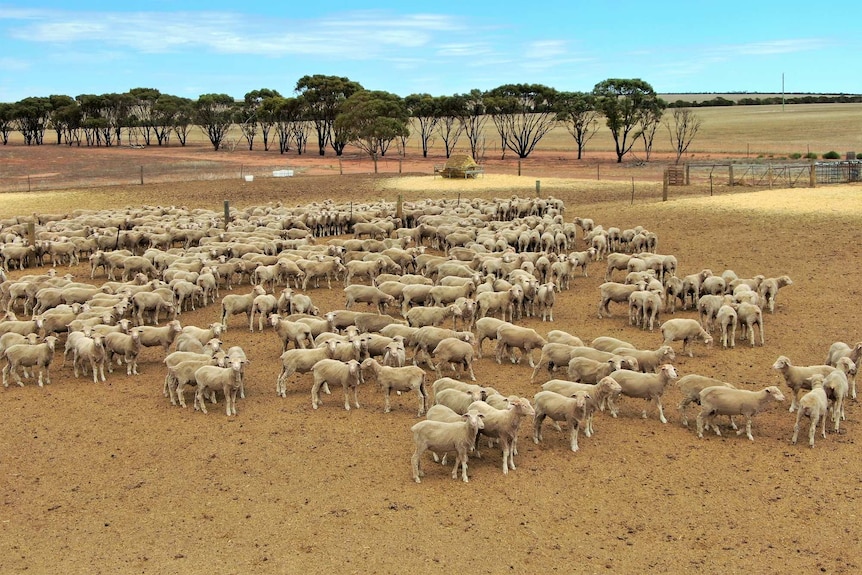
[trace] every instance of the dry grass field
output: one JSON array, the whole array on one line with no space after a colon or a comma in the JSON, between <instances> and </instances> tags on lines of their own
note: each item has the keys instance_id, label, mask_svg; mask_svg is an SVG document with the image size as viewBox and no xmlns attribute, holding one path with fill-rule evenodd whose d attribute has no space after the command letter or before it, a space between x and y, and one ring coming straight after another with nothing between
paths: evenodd
<instances>
[{"instance_id":1,"label":"dry grass field","mask_svg":"<svg viewBox=\"0 0 862 575\"><path fill-rule=\"evenodd\" d=\"M208 415L171 406L162 395L163 353L149 348L142 356L140 377L115 372L99 385L56 363L50 386L11 386L1 392L4 416L0 424L0 488L3 492L0 573L421 573L455 569L473 572L694 573L858 573L862 568L862 542L857 527L862 511L862 474L857 439L862 431L862 406L851 401L839 435L831 431L813 447L790 444L795 415L779 404L754 417L753 443L724 427L722 438L709 434L702 439L679 423L679 390L672 386L663 400L669 423L659 423L654 406L642 420L642 400L622 399L619 418L597 415L595 436L581 439L579 453L569 452L565 436L545 425L543 443L533 445L530 420L521 428L517 469L503 476L497 449L482 449L482 459L470 457L470 484L452 480L448 470L425 460L426 477L419 486L410 479L411 425L417 421L414 396L394 397L392 413L385 414L377 384L360 386L361 408L344 412L338 389L315 412L310 405L311 376L292 376L285 400L274 395L280 347L272 331L250 333L238 315L223 339L227 345L243 345L251 360L246 399L239 401L237 417L226 418L221 400ZM675 190L672 201L660 202L660 185L637 180L634 200L629 182L571 180L549 156L527 176L492 174L469 181L443 180L408 169L402 177L335 176L309 171L296 178L167 183L0 195L0 218L46 213L172 205L219 210L225 198L238 210L278 202L291 207L329 198L341 202L446 200L450 202L534 194L533 180L541 177L541 193L565 200L566 217L587 216L606 227L643 225L659 235L659 252L676 254L682 274L733 268L741 277L790 275L794 283L780 292L775 314L765 314L765 347L740 343L733 350L695 345L693 358L676 356L679 375L702 373L750 389L783 384L771 366L780 354L800 365L821 363L832 341L859 342L859 286L862 185L780 190L721 189L714 198L696 191ZM621 306L612 305L613 317L598 320L596 312L605 263L597 261L558 298L552 325L532 318L519 322L541 332L562 328L588 341L603 334L625 339L643 348L658 348L660 334L631 327ZM477 382L531 398L547 374L530 384L527 365L497 364L487 355L476 364ZM308 291L323 311L345 306L340 285ZM181 314L182 324L204 325L218 319L217 305ZM84 265L69 270L80 280L91 281ZM675 317L696 317L692 311L678 311Z\"/></svg>"}]
</instances>

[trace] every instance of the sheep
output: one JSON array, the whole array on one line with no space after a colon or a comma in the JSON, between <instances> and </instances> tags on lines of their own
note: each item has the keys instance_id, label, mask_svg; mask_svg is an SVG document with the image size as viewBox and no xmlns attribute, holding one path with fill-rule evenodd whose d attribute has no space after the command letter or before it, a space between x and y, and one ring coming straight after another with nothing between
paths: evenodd
<instances>
[{"instance_id":1,"label":"sheep","mask_svg":"<svg viewBox=\"0 0 862 575\"><path fill-rule=\"evenodd\" d=\"M698 319L702 327L708 331L712 332L714 328L714 321L718 312L722 305L729 304L732 298L727 299L722 295L704 294L697 301L696 308L698 312Z\"/></svg>"},{"instance_id":2,"label":"sheep","mask_svg":"<svg viewBox=\"0 0 862 575\"><path fill-rule=\"evenodd\" d=\"M430 326L426 326L418 329L408 340L414 349L413 361L414 365L418 364L418 359L420 354L427 355L444 339L454 337L472 344L476 340L471 332L463 331L458 331ZM433 363L429 366L434 369Z\"/></svg>"},{"instance_id":3,"label":"sheep","mask_svg":"<svg viewBox=\"0 0 862 575\"><path fill-rule=\"evenodd\" d=\"M835 342L829 348L826 360L824 363L828 365L837 366L837 362L843 357L847 357L855 364L857 372L862 365L862 342L857 342L852 348L847 344L843 342ZM850 398L857 399L855 376L849 379L850 391Z\"/></svg>"},{"instance_id":4,"label":"sheep","mask_svg":"<svg viewBox=\"0 0 862 575\"><path fill-rule=\"evenodd\" d=\"M411 427L415 446L414 452L411 458L412 475L416 483L420 483L424 474L421 468L420 459L424 452L428 450L435 452L456 451L457 455L452 475L453 479L457 479L457 471L460 463L462 471L462 480L468 483L467 468L468 452L473 449L478 432L483 428L483 415L474 410L462 415L463 421L457 422L451 422L428 420L418 422Z\"/></svg>"},{"instance_id":5,"label":"sheep","mask_svg":"<svg viewBox=\"0 0 862 575\"><path fill-rule=\"evenodd\" d=\"M10 374L16 379L19 386L24 385L17 371L17 367L28 368L39 368L38 386L43 388L43 383L50 383L50 366L52 362L57 340L56 336L47 336L42 343L31 344L27 343L14 344L5 349L4 353L7 363L2 372L4 387L8 387L8 378Z\"/></svg>"},{"instance_id":6,"label":"sheep","mask_svg":"<svg viewBox=\"0 0 862 575\"><path fill-rule=\"evenodd\" d=\"M599 361L584 357L572 357L567 366L567 374L571 381L593 384L606 377L612 373L621 369L624 361L621 357L611 359L604 361Z\"/></svg>"},{"instance_id":7,"label":"sheep","mask_svg":"<svg viewBox=\"0 0 862 575\"><path fill-rule=\"evenodd\" d=\"M668 384L677 379L677 372L671 364L665 364L660 366L656 373L642 373L629 370L619 370L611 373L610 377L619 383L622 389L621 394L630 397L643 399L647 401L654 401L658 410L659 418L662 423L667 423L663 410L661 399ZM612 415L617 414L617 409L613 402L608 402ZM642 413L642 418L647 418L647 410L645 406Z\"/></svg>"},{"instance_id":8,"label":"sheep","mask_svg":"<svg viewBox=\"0 0 862 575\"><path fill-rule=\"evenodd\" d=\"M793 366L789 358L785 356L779 356L772 368L780 372L783 377L786 384L791 389L791 404L788 411L793 412L797 406L797 397L800 389L810 389L810 378L814 375L828 376L836 368L826 365L800 366Z\"/></svg>"},{"instance_id":9,"label":"sheep","mask_svg":"<svg viewBox=\"0 0 862 575\"><path fill-rule=\"evenodd\" d=\"M302 349L313 347L314 343L311 333L310 327L306 324L300 322L296 322L281 318L278 314L274 313L269 315L270 324L274 329L282 344L282 353L287 350L288 345L292 342L295 348Z\"/></svg>"},{"instance_id":10,"label":"sheep","mask_svg":"<svg viewBox=\"0 0 862 575\"><path fill-rule=\"evenodd\" d=\"M316 410L321 405L320 390L324 385L328 389L328 383L341 384L344 392L344 409L350 411L349 390L353 389L354 407L360 408L358 400L358 386L361 380L360 371L360 363L355 360L345 362L335 359L326 358L316 362L311 369L314 383L311 391L312 399L312 407Z\"/></svg>"},{"instance_id":11,"label":"sheep","mask_svg":"<svg viewBox=\"0 0 862 575\"><path fill-rule=\"evenodd\" d=\"M751 348L755 346L755 338L754 327L758 326L760 334L760 343L762 347L764 344L764 330L762 312L761 308L757 305L745 302L742 302L735 305L738 321L741 326L743 339L747 335L749 336Z\"/></svg>"},{"instance_id":12,"label":"sheep","mask_svg":"<svg viewBox=\"0 0 862 575\"><path fill-rule=\"evenodd\" d=\"M147 325L145 316L150 312L153 326L158 324L160 315L163 311L167 312L172 319L177 309L173 302L167 300L158 293L153 291L140 291L131 296L132 312L137 321L136 325L140 326Z\"/></svg>"},{"instance_id":13,"label":"sheep","mask_svg":"<svg viewBox=\"0 0 862 575\"><path fill-rule=\"evenodd\" d=\"M703 269L700 273L688 275L683 278L683 289L682 293L683 301L683 308L688 310L688 297L691 296L691 303L693 307L700 298L701 285L705 279L713 275L712 271L709 269Z\"/></svg>"},{"instance_id":14,"label":"sheep","mask_svg":"<svg viewBox=\"0 0 862 575\"><path fill-rule=\"evenodd\" d=\"M501 320L505 322L508 314L509 321L513 321L516 302L523 298L523 288L517 284L502 292L485 292L478 294L476 299L479 318L483 318L494 312L501 311Z\"/></svg>"},{"instance_id":15,"label":"sheep","mask_svg":"<svg viewBox=\"0 0 862 575\"><path fill-rule=\"evenodd\" d=\"M472 381L477 381L473 369L473 358L475 350L471 343L458 338L451 337L442 339L437 345L432 352L432 358L437 362L435 368L438 378L442 378L441 371L441 366L447 363L451 365L454 373L456 364L462 364L465 373L468 372Z\"/></svg>"},{"instance_id":16,"label":"sheep","mask_svg":"<svg viewBox=\"0 0 862 575\"><path fill-rule=\"evenodd\" d=\"M383 365L371 357L361 362L360 367L363 372L369 372L373 374L384 393L385 401L384 413L391 412L390 397L392 391L402 392L417 391L419 407L417 416L421 417L425 413L427 400L426 375L422 369L416 366L392 367Z\"/></svg>"},{"instance_id":17,"label":"sheep","mask_svg":"<svg viewBox=\"0 0 862 575\"><path fill-rule=\"evenodd\" d=\"M624 348L635 349L635 346L629 342L616 338L608 336L599 336L592 340L590 347L607 352L612 352L620 348Z\"/></svg>"},{"instance_id":18,"label":"sheep","mask_svg":"<svg viewBox=\"0 0 862 575\"><path fill-rule=\"evenodd\" d=\"M173 320L160 327L150 326L141 326L136 328L140 335L141 345L145 347L152 347L161 346L164 350L166 354L175 339L183 330L179 320Z\"/></svg>"},{"instance_id":19,"label":"sheep","mask_svg":"<svg viewBox=\"0 0 862 575\"><path fill-rule=\"evenodd\" d=\"M541 349L548 342L531 328L513 325L502 325L497 332L496 359L498 364L502 362L503 354L508 352L512 363L519 364L521 360L524 356L528 357L528 363L530 367L535 368L535 364L532 355L532 349ZM521 349L521 355L516 360L514 356L514 348Z\"/></svg>"},{"instance_id":20,"label":"sheep","mask_svg":"<svg viewBox=\"0 0 862 575\"><path fill-rule=\"evenodd\" d=\"M192 325L187 325L182 327L182 333L187 334L196 339L203 344L205 344L213 338L219 338L223 332L223 325L219 322L210 323L207 328L202 328Z\"/></svg>"},{"instance_id":21,"label":"sheep","mask_svg":"<svg viewBox=\"0 0 862 575\"><path fill-rule=\"evenodd\" d=\"M640 282L636 284L622 284L615 282L605 282L599 286L601 300L598 309L598 319L604 318L603 313L608 317L612 316L609 309L609 305L611 302L628 304L630 295L636 291L641 291L646 287L644 282Z\"/></svg>"},{"instance_id":22,"label":"sheep","mask_svg":"<svg viewBox=\"0 0 862 575\"><path fill-rule=\"evenodd\" d=\"M382 314L384 309L387 305L394 305L395 298L374 286L362 285L351 285L344 288L346 299L345 309L350 309L353 303L360 302L375 305L379 313Z\"/></svg>"},{"instance_id":23,"label":"sheep","mask_svg":"<svg viewBox=\"0 0 862 575\"><path fill-rule=\"evenodd\" d=\"M824 378L824 388L830 401L833 413L832 413L835 433L839 433L840 420L846 419L844 411L844 405L849 389L849 379L857 374L857 369L854 363L848 357L843 357L838 360L836 369Z\"/></svg>"},{"instance_id":24,"label":"sheep","mask_svg":"<svg viewBox=\"0 0 862 575\"><path fill-rule=\"evenodd\" d=\"M438 326L445 322L449 317L453 318L453 329L454 327L454 317L460 314L461 310L453 304L445 307L416 306L409 310L406 316L408 325L415 327L434 326Z\"/></svg>"},{"instance_id":25,"label":"sheep","mask_svg":"<svg viewBox=\"0 0 862 575\"><path fill-rule=\"evenodd\" d=\"M360 312L355 316L353 324L357 329L359 333L374 333L378 332L386 326L392 324L405 324L403 320L390 315L371 312Z\"/></svg>"},{"instance_id":26,"label":"sheep","mask_svg":"<svg viewBox=\"0 0 862 575\"><path fill-rule=\"evenodd\" d=\"M663 345L669 345L672 341L683 340L683 346L682 353L686 354L686 349L690 342L702 339L707 346L711 345L713 340L712 336L707 332L703 328L697 320L686 318L676 318L665 321L660 328L663 339ZM693 357L693 353L689 348L688 353L689 357Z\"/></svg>"},{"instance_id":27,"label":"sheep","mask_svg":"<svg viewBox=\"0 0 862 575\"><path fill-rule=\"evenodd\" d=\"M445 389L453 389L474 394L480 400L487 401L489 394L489 389L492 394L494 389L464 382L448 377L444 377L436 380L432 383L432 389L436 397L439 392Z\"/></svg>"},{"instance_id":28,"label":"sheep","mask_svg":"<svg viewBox=\"0 0 862 575\"><path fill-rule=\"evenodd\" d=\"M556 286L552 281L539 286L535 300L542 314L542 321L549 321L553 322L553 309L555 302L555 296Z\"/></svg>"},{"instance_id":29,"label":"sheep","mask_svg":"<svg viewBox=\"0 0 862 575\"><path fill-rule=\"evenodd\" d=\"M549 343L562 343L574 346L583 346L584 344L583 340L563 330L552 330L547 333L546 338Z\"/></svg>"},{"instance_id":30,"label":"sheep","mask_svg":"<svg viewBox=\"0 0 862 575\"><path fill-rule=\"evenodd\" d=\"M228 318L233 315L245 313L250 323L251 319L251 312L254 299L258 296L267 294L261 285L257 285L252 288L251 292L244 294L229 294L223 297L221 305L222 308L221 321L224 331L227 331L228 325Z\"/></svg>"},{"instance_id":31,"label":"sheep","mask_svg":"<svg viewBox=\"0 0 862 575\"><path fill-rule=\"evenodd\" d=\"M688 374L678 379L677 384L683 396L683 398L678 406L680 413L682 426L688 427L687 410L688 405L694 403L700 406L700 393L704 388L712 386L721 386L731 388L736 388L731 384L720 380L697 374ZM730 419L732 428L736 431L737 427L731 414Z\"/></svg>"},{"instance_id":32,"label":"sheep","mask_svg":"<svg viewBox=\"0 0 862 575\"><path fill-rule=\"evenodd\" d=\"M82 365L82 371L84 371L83 366L84 361L89 361L92 370L94 383L98 383L98 376L100 376L102 382L106 381L104 371L106 360L106 354L104 346L103 337L96 333L93 337L84 337L75 341L73 366L74 370L74 376L78 378L78 367L79 361Z\"/></svg>"},{"instance_id":33,"label":"sheep","mask_svg":"<svg viewBox=\"0 0 862 575\"><path fill-rule=\"evenodd\" d=\"M141 349L140 332L136 330L132 330L129 334L119 332L109 333L104 336L104 345L109 372L113 372L113 355L122 355L127 367L127 375L138 375L137 366L137 359ZM118 366L120 361L118 356Z\"/></svg>"},{"instance_id":34,"label":"sheep","mask_svg":"<svg viewBox=\"0 0 862 575\"><path fill-rule=\"evenodd\" d=\"M383 357L383 364L394 367L403 367L406 362L406 353L404 341L400 336L396 336L392 341L386 345Z\"/></svg>"},{"instance_id":35,"label":"sheep","mask_svg":"<svg viewBox=\"0 0 862 575\"><path fill-rule=\"evenodd\" d=\"M591 437L594 432L593 424L594 414L597 409L601 411L609 401L615 401L621 392L621 387L612 377L604 377L594 384L580 383L557 379L552 379L542 385L542 390L555 392L567 397L572 397L577 391L584 391L589 395L584 410L585 421L584 430L586 436Z\"/></svg>"},{"instance_id":36,"label":"sheep","mask_svg":"<svg viewBox=\"0 0 862 575\"><path fill-rule=\"evenodd\" d=\"M514 457L517 453L516 442L521 423L521 419L526 416L535 416L535 410L527 399L511 395L508 399L508 406L504 409L496 408L483 401L473 402L468 409L468 413L475 410L483 416L483 427L479 433L499 440L502 453L502 466L504 475L508 473L508 469L515 470Z\"/></svg>"},{"instance_id":37,"label":"sheep","mask_svg":"<svg viewBox=\"0 0 862 575\"><path fill-rule=\"evenodd\" d=\"M575 348L580 347L571 345L564 343L549 342L542 346L540 358L536 364L529 380L533 382L540 369L545 366L550 374L556 368L567 366L572 358Z\"/></svg>"},{"instance_id":38,"label":"sheep","mask_svg":"<svg viewBox=\"0 0 862 575\"><path fill-rule=\"evenodd\" d=\"M725 350L728 346L728 338L729 340L729 346L732 350L735 346L736 328L738 317L737 313L733 306L724 304L720 307L715 318L720 330L722 343Z\"/></svg>"},{"instance_id":39,"label":"sheep","mask_svg":"<svg viewBox=\"0 0 862 575\"><path fill-rule=\"evenodd\" d=\"M797 442L801 418L805 416L810 418L809 439L809 446L813 449L815 440L816 431L818 423L822 420L822 428L821 435L825 440L826 434L826 425L828 405L827 393L824 388L824 378L820 375L814 375L811 379L811 383L812 389L803 395L798 402L798 409L791 443L795 445Z\"/></svg>"},{"instance_id":40,"label":"sheep","mask_svg":"<svg viewBox=\"0 0 862 575\"><path fill-rule=\"evenodd\" d=\"M186 385L196 384L195 373L199 367L218 364L218 360L205 354L195 354L191 352L174 352L164 359L167 369L163 391L163 395L170 398L171 405L179 405L184 408L186 407L184 391Z\"/></svg>"},{"instance_id":41,"label":"sheep","mask_svg":"<svg viewBox=\"0 0 862 575\"><path fill-rule=\"evenodd\" d=\"M241 358L233 358L227 367L222 367L209 365L200 367L196 370L194 377L197 384L194 402L194 410L200 409L205 415L207 412L204 397L207 391L213 391L220 390L224 392L227 416L237 415L236 402L237 395L242 383L242 374L244 363Z\"/></svg>"},{"instance_id":42,"label":"sheep","mask_svg":"<svg viewBox=\"0 0 862 575\"><path fill-rule=\"evenodd\" d=\"M381 273L385 264L383 260L364 261L358 260L346 262L345 266L347 271L344 281L344 287L351 286L351 280L355 278L366 278L370 281L373 282L377 275Z\"/></svg>"},{"instance_id":43,"label":"sheep","mask_svg":"<svg viewBox=\"0 0 862 575\"><path fill-rule=\"evenodd\" d=\"M675 312L677 301L680 301L681 305L685 308L685 295L683 291L684 287L683 280L676 277L671 277L666 279L664 291L665 304L665 308L670 308L670 313L675 315Z\"/></svg>"},{"instance_id":44,"label":"sheep","mask_svg":"<svg viewBox=\"0 0 862 575\"><path fill-rule=\"evenodd\" d=\"M770 386L758 391L736 389L720 386L711 386L703 389L700 393L701 412L697 415L697 434L699 438L703 438L703 428L712 426L717 435L721 435L719 428L713 424L713 420L716 415L744 415L746 419L746 434L749 440L753 440L751 429L752 416L763 409L772 401L784 402L784 396L776 386ZM741 434L743 430L737 430L737 435Z\"/></svg>"},{"instance_id":45,"label":"sheep","mask_svg":"<svg viewBox=\"0 0 862 575\"><path fill-rule=\"evenodd\" d=\"M770 313L774 313L775 299L780 288L787 286L793 285L791 278L786 275L780 277L763 279L757 289L758 294L765 304L767 304Z\"/></svg>"},{"instance_id":46,"label":"sheep","mask_svg":"<svg viewBox=\"0 0 862 575\"><path fill-rule=\"evenodd\" d=\"M482 345L485 339L492 339L496 341L498 328L504 325L513 325L508 322L499 319L488 317L479 318L475 323L475 338L478 358L482 358Z\"/></svg>"},{"instance_id":47,"label":"sheep","mask_svg":"<svg viewBox=\"0 0 862 575\"><path fill-rule=\"evenodd\" d=\"M467 391L458 388L452 387L435 391L435 405L445 405L457 413L462 414L466 413L471 403L481 400L486 396L484 390L476 390L474 387Z\"/></svg>"},{"instance_id":48,"label":"sheep","mask_svg":"<svg viewBox=\"0 0 862 575\"><path fill-rule=\"evenodd\" d=\"M533 436L534 443L539 444L542 439L542 424L545 418L550 417L554 422L565 421L570 429L570 449L574 452L579 451L578 440L578 433L582 422L586 423L586 415L585 410L587 402L591 399L589 392L583 391L576 391L569 397L550 391L541 391L534 395L535 410Z\"/></svg>"},{"instance_id":49,"label":"sheep","mask_svg":"<svg viewBox=\"0 0 862 575\"><path fill-rule=\"evenodd\" d=\"M642 329L646 329L648 324L650 331L653 331L655 322L663 308L663 301L660 292L648 290L638 290L629 295L629 308L630 324L642 326Z\"/></svg>"}]
</instances>

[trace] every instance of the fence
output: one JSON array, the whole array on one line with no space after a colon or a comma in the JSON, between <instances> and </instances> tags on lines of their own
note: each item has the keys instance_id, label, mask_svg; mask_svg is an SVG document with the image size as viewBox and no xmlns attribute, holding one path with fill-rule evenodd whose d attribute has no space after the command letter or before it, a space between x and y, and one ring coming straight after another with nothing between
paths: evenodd
<instances>
[{"instance_id":1,"label":"fence","mask_svg":"<svg viewBox=\"0 0 862 575\"><path fill-rule=\"evenodd\" d=\"M773 188L813 187L818 184L829 184L855 182L862 180L862 161L851 161L806 163L759 164L715 163L711 164L693 163L686 165L687 174L686 182L713 182L718 185L743 186Z\"/></svg>"}]
</instances>

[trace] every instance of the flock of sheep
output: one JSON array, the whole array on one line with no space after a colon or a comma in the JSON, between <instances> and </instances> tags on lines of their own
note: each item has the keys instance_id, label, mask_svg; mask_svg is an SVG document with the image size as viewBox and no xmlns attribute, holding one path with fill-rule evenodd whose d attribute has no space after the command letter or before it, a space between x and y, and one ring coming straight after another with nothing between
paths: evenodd
<instances>
[{"instance_id":1,"label":"flock of sheep","mask_svg":"<svg viewBox=\"0 0 862 575\"><path fill-rule=\"evenodd\" d=\"M644 229L605 228L584 217L566 221L561 200L514 197L492 201L412 203L397 207L388 203L344 206L328 202L290 209L276 204L233 211L227 226L216 212L161 207L16 218L0 222L0 302L6 314L0 325L0 355L4 387L33 377L40 386L51 381L49 371L62 342L64 364L70 358L76 378L82 372L97 382L123 363L129 376L138 374L137 358L144 346L164 349L164 396L185 408L185 388L194 388L194 408L206 412L206 404L224 396L226 415L237 415L236 398L244 398L244 375L249 358L239 345L223 350L221 338L233 316L244 315L249 331L271 330L282 344L275 394L284 398L294 374L311 374L312 408L318 409L331 386L343 388L345 409L359 408L359 384L374 379L384 392L385 412L391 411L390 393L416 393L420 422L411 427L415 445L411 462L414 481L421 481L423 452L456 455L452 475L467 481L467 459L483 435L501 447L503 472L513 471L521 420L533 417L532 441L540 443L544 419L568 425L571 451L577 451L579 430L591 437L595 412L607 410L616 418L620 395L654 402L661 422L667 423L661 397L674 381L682 392L681 421L687 426L686 407L698 403L697 435L710 428L720 435L717 416L744 416L749 440L753 415L785 396L775 385L753 392L696 373L678 377L672 343L682 341L682 352L692 356L694 341L712 344L714 332L724 347L735 347L737 327L752 346L764 344L763 309L773 313L779 289L793 283L788 276L739 278L729 269L718 275L707 269L679 278L676 257L657 253L658 235ZM809 417L809 445L813 446L818 424L825 438L828 414L837 433L847 398L856 398L855 374L862 357L862 344L834 343L823 365L798 367L781 355L772 367L784 376L797 415L792 442L796 442L802 417ZM598 317L611 316L611 304L625 307L630 325L662 334L662 345L645 351L623 340L603 336L586 343L566 331L555 329L543 334L517 323L528 318L552 322L556 298L576 277L601 266L606 269L599 293ZM526 356L534 381L542 369L566 374L545 382L532 401L477 384L473 365L488 339L493 342L495 361L518 363ZM344 308L322 312L313 302L314 290L333 289L333 282L343 282ZM180 324L182 312L219 303L217 320L205 327ZM89 283L57 274L58 267L90 261ZM660 322L662 315L692 309L698 318L676 317ZM250 285L247 291L221 296L220 291ZM30 266L51 266L41 274L27 273ZM429 386L426 367L436 374Z\"/></svg>"}]
</instances>

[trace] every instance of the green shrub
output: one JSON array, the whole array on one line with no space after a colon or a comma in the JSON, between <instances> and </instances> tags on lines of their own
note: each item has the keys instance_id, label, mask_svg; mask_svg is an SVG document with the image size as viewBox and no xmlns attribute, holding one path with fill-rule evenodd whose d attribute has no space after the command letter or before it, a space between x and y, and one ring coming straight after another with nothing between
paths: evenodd
<instances>
[{"instance_id":1,"label":"green shrub","mask_svg":"<svg viewBox=\"0 0 862 575\"><path fill-rule=\"evenodd\" d=\"M789 156L790 159L797 160L801 158L803 154L799 153L791 153Z\"/></svg>"},{"instance_id":2,"label":"green shrub","mask_svg":"<svg viewBox=\"0 0 862 575\"><path fill-rule=\"evenodd\" d=\"M823 159L827 159L831 160L840 159L841 157L839 153L835 151L830 151L822 155Z\"/></svg>"},{"instance_id":3,"label":"green shrub","mask_svg":"<svg viewBox=\"0 0 862 575\"><path fill-rule=\"evenodd\" d=\"M818 155L817 154L813 152L808 152L810 153L805 154L804 158L809 159L817 159L818 157Z\"/></svg>"},{"instance_id":4,"label":"green shrub","mask_svg":"<svg viewBox=\"0 0 862 575\"><path fill-rule=\"evenodd\" d=\"M856 159L858 160L862 160L862 153L857 153L856 155Z\"/></svg>"}]
</instances>

